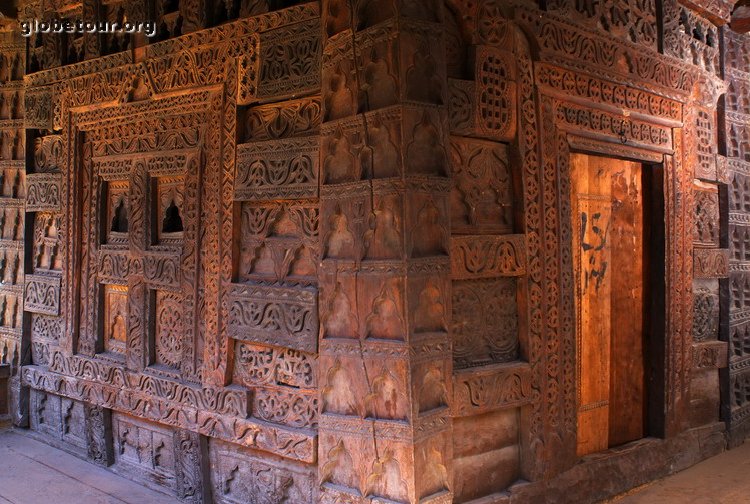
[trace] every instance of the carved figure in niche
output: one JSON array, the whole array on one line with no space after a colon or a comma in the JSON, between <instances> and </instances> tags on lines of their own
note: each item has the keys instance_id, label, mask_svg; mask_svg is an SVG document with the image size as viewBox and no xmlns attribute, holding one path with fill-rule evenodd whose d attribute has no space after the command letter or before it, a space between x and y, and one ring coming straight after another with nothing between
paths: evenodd
<instances>
[{"instance_id":1,"label":"carved figure in niche","mask_svg":"<svg viewBox=\"0 0 750 504\"><path fill-rule=\"evenodd\" d=\"M338 283L328 304L328 313L325 319L324 325L326 338L358 338L358 322L352 308L351 302L344 292L341 284Z\"/></svg>"},{"instance_id":2,"label":"carved figure in niche","mask_svg":"<svg viewBox=\"0 0 750 504\"><path fill-rule=\"evenodd\" d=\"M326 256L332 258L344 258L346 254L351 254L355 241L354 236L348 227L348 218L342 213L341 209L337 204L336 211L329 219L331 230L327 235L325 242L327 250Z\"/></svg>"},{"instance_id":3,"label":"carved figure in niche","mask_svg":"<svg viewBox=\"0 0 750 504\"><path fill-rule=\"evenodd\" d=\"M18 93L12 93L11 98L9 109L10 118L15 119L19 119L21 115L21 107L19 107L20 100L19 99Z\"/></svg>"},{"instance_id":4,"label":"carved figure in niche","mask_svg":"<svg viewBox=\"0 0 750 504\"><path fill-rule=\"evenodd\" d=\"M272 230L271 232L273 236L280 236L293 237L299 235L299 229L296 223L290 218L289 208L284 206L278 214L272 226Z\"/></svg>"},{"instance_id":5,"label":"carved figure in niche","mask_svg":"<svg viewBox=\"0 0 750 504\"><path fill-rule=\"evenodd\" d=\"M428 40L421 40L413 57L413 63L407 72L407 96L411 100L437 104L442 104L442 83L437 71L437 64L432 54Z\"/></svg>"},{"instance_id":6,"label":"carved figure in niche","mask_svg":"<svg viewBox=\"0 0 750 504\"><path fill-rule=\"evenodd\" d=\"M314 260L309 247L302 245L295 253L294 257L289 269L289 276L310 277L315 276L316 272L315 260Z\"/></svg>"},{"instance_id":7,"label":"carved figure in niche","mask_svg":"<svg viewBox=\"0 0 750 504\"><path fill-rule=\"evenodd\" d=\"M367 416L380 419L397 419L402 415L400 405L397 380L386 368L382 368L381 373L372 381L372 393L368 394L365 400L367 408Z\"/></svg>"},{"instance_id":8,"label":"carved figure in niche","mask_svg":"<svg viewBox=\"0 0 750 504\"><path fill-rule=\"evenodd\" d=\"M11 62L9 56L0 55L0 82L7 82L10 78L10 66Z\"/></svg>"},{"instance_id":9,"label":"carved figure in niche","mask_svg":"<svg viewBox=\"0 0 750 504\"><path fill-rule=\"evenodd\" d=\"M394 288L390 286L386 283L380 293L373 302L372 311L366 320L368 338L389 339L404 339L404 324L400 314L400 310L397 301L398 294L393 293Z\"/></svg>"},{"instance_id":10,"label":"carved figure in niche","mask_svg":"<svg viewBox=\"0 0 750 504\"><path fill-rule=\"evenodd\" d=\"M338 358L328 373L326 386L324 387L322 392L324 403L324 411L334 413L345 415L360 415L357 400L352 389L352 380L342 366Z\"/></svg>"},{"instance_id":11,"label":"carved figure in niche","mask_svg":"<svg viewBox=\"0 0 750 504\"><path fill-rule=\"evenodd\" d=\"M422 413L438 408L447 404L447 388L444 382L444 377L443 373L438 365L433 365L423 376L421 385L419 391L419 412Z\"/></svg>"},{"instance_id":12,"label":"carved figure in niche","mask_svg":"<svg viewBox=\"0 0 750 504\"><path fill-rule=\"evenodd\" d=\"M7 170L2 170L0 181L1 181L0 186L0 194L4 197L11 197L13 190L13 184L9 175L10 169L5 169Z\"/></svg>"},{"instance_id":13,"label":"carved figure in niche","mask_svg":"<svg viewBox=\"0 0 750 504\"><path fill-rule=\"evenodd\" d=\"M124 198L120 198L114 210L111 225L111 232L128 233L128 213L125 204Z\"/></svg>"},{"instance_id":14,"label":"carved figure in niche","mask_svg":"<svg viewBox=\"0 0 750 504\"><path fill-rule=\"evenodd\" d=\"M14 283L16 269L18 266L18 257L16 253L10 261L7 259L7 255L4 255L3 262L3 283Z\"/></svg>"},{"instance_id":15,"label":"carved figure in niche","mask_svg":"<svg viewBox=\"0 0 750 504\"><path fill-rule=\"evenodd\" d=\"M339 440L338 444L331 449L328 453L328 461L322 466L323 481L328 482L348 488L359 490L359 486L356 475L354 473L355 466L351 456L345 446L342 440Z\"/></svg>"},{"instance_id":16,"label":"carved figure in niche","mask_svg":"<svg viewBox=\"0 0 750 504\"><path fill-rule=\"evenodd\" d=\"M336 132L329 142L329 153L324 162L324 166L327 183L338 183L358 178L354 172L355 168L355 159L351 152L351 146L348 139L343 133L340 128Z\"/></svg>"},{"instance_id":17,"label":"carved figure in niche","mask_svg":"<svg viewBox=\"0 0 750 504\"><path fill-rule=\"evenodd\" d=\"M10 119L10 110L9 97L8 93L0 93L0 118L5 120Z\"/></svg>"},{"instance_id":18,"label":"carved figure in niche","mask_svg":"<svg viewBox=\"0 0 750 504\"><path fill-rule=\"evenodd\" d=\"M21 56L17 52L13 60L13 64L11 74L13 80L19 80L23 79L23 72Z\"/></svg>"},{"instance_id":19,"label":"carved figure in niche","mask_svg":"<svg viewBox=\"0 0 750 504\"><path fill-rule=\"evenodd\" d=\"M397 259L401 257L402 253L401 239L399 231L399 221L397 213L397 204L395 197L389 196L381 199L377 210L373 211L370 217L370 229L365 233L364 242L366 252L365 255L367 259Z\"/></svg>"},{"instance_id":20,"label":"carved figure in niche","mask_svg":"<svg viewBox=\"0 0 750 504\"><path fill-rule=\"evenodd\" d=\"M275 265L270 248L264 243L255 249L254 259L251 261L249 273L254 274L268 276L275 276Z\"/></svg>"},{"instance_id":21,"label":"carved figure in niche","mask_svg":"<svg viewBox=\"0 0 750 504\"><path fill-rule=\"evenodd\" d=\"M357 14L358 21L357 26L358 30L377 24L394 16L396 11L393 0L366 0L360 2Z\"/></svg>"},{"instance_id":22,"label":"carved figure in niche","mask_svg":"<svg viewBox=\"0 0 750 504\"><path fill-rule=\"evenodd\" d=\"M18 130L14 144L14 159L19 160L24 159L24 139L23 130Z\"/></svg>"},{"instance_id":23,"label":"carved figure in niche","mask_svg":"<svg viewBox=\"0 0 750 504\"><path fill-rule=\"evenodd\" d=\"M443 462L443 457L440 451L433 446L427 450L423 447L421 455L423 459L422 468L423 493L429 495L435 494L443 490L448 490L448 472L446 467Z\"/></svg>"},{"instance_id":24,"label":"carved figure in niche","mask_svg":"<svg viewBox=\"0 0 750 504\"><path fill-rule=\"evenodd\" d=\"M5 279L7 267L7 254L4 250L2 253L2 257L0 259L0 275L2 275L3 279ZM2 281L5 282L5 280Z\"/></svg>"},{"instance_id":25,"label":"carved figure in niche","mask_svg":"<svg viewBox=\"0 0 750 504\"><path fill-rule=\"evenodd\" d=\"M16 311L16 300L14 296L6 296L5 299L6 301L5 308L3 312L3 326L12 328L15 327Z\"/></svg>"},{"instance_id":26,"label":"carved figure in niche","mask_svg":"<svg viewBox=\"0 0 750 504\"><path fill-rule=\"evenodd\" d=\"M369 133L368 137L370 146L367 150L372 159L362 163L367 167L371 160L371 165L367 171L368 174L379 178L394 177L399 176L399 154L397 148L391 140L389 130L387 126L381 123L380 119L376 116L369 124Z\"/></svg>"},{"instance_id":27,"label":"carved figure in niche","mask_svg":"<svg viewBox=\"0 0 750 504\"><path fill-rule=\"evenodd\" d=\"M6 238L6 233L7 209L3 209L1 210L0 211L0 237L5 238Z\"/></svg>"},{"instance_id":28,"label":"carved figure in niche","mask_svg":"<svg viewBox=\"0 0 750 504\"><path fill-rule=\"evenodd\" d=\"M1 152L3 160L12 160L13 158L15 147L15 132L11 130L7 130L3 132L3 139Z\"/></svg>"},{"instance_id":29,"label":"carved figure in niche","mask_svg":"<svg viewBox=\"0 0 750 504\"><path fill-rule=\"evenodd\" d=\"M370 474L367 478L367 491L366 496L379 496L384 497L401 502L408 502L408 492L406 483L401 476L400 466L391 449L386 449L382 457L373 462L372 470Z\"/></svg>"},{"instance_id":30,"label":"carved figure in niche","mask_svg":"<svg viewBox=\"0 0 750 504\"><path fill-rule=\"evenodd\" d=\"M336 119L353 115L355 111L353 105L354 99L354 95L349 86L348 79L340 65L334 68L328 80L328 84L329 92L325 99L326 111L326 115L327 119Z\"/></svg>"},{"instance_id":31,"label":"carved figure in niche","mask_svg":"<svg viewBox=\"0 0 750 504\"><path fill-rule=\"evenodd\" d=\"M173 198L165 211L165 215L162 224L162 233L175 233L183 231L183 225L179 210Z\"/></svg>"},{"instance_id":32,"label":"carved figure in niche","mask_svg":"<svg viewBox=\"0 0 750 504\"><path fill-rule=\"evenodd\" d=\"M445 167L446 157L445 152L440 144L440 138L439 131L432 122L427 113L425 113L422 119L415 127L413 131L413 139L407 149L407 160L409 171L421 174L444 175L446 172Z\"/></svg>"},{"instance_id":33,"label":"carved figure in niche","mask_svg":"<svg viewBox=\"0 0 750 504\"><path fill-rule=\"evenodd\" d=\"M15 213L14 225L12 231L11 239L16 240L22 240L22 233L23 229L21 217L21 212L16 208Z\"/></svg>"},{"instance_id":34,"label":"carved figure in niche","mask_svg":"<svg viewBox=\"0 0 750 504\"><path fill-rule=\"evenodd\" d=\"M417 222L413 232L413 238L412 257L424 257L436 255L441 255L445 253L444 240L445 231L440 222L441 218L440 212L436 205L430 200L428 200L417 215Z\"/></svg>"},{"instance_id":35,"label":"carved figure in niche","mask_svg":"<svg viewBox=\"0 0 750 504\"><path fill-rule=\"evenodd\" d=\"M370 54L370 60L365 67L364 72L364 81L362 88L367 97L368 109L373 110L385 107L393 104L398 101L398 93L396 81L391 72L387 60L380 55L376 47L372 47Z\"/></svg>"},{"instance_id":36,"label":"carved figure in niche","mask_svg":"<svg viewBox=\"0 0 750 504\"><path fill-rule=\"evenodd\" d=\"M432 332L445 330L445 308L442 299L442 295L439 289L432 280L429 280L424 288L419 295L418 305L414 316L415 332Z\"/></svg>"},{"instance_id":37,"label":"carved figure in niche","mask_svg":"<svg viewBox=\"0 0 750 504\"><path fill-rule=\"evenodd\" d=\"M122 342L126 342L126 336L124 317L119 314L115 316L113 325L112 325L110 333L110 338Z\"/></svg>"}]
</instances>

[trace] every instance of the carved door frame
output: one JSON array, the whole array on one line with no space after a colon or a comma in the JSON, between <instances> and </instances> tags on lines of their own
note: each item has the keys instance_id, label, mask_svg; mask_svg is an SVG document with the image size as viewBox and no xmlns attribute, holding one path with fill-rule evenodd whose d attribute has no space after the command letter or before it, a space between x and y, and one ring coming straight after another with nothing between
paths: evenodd
<instances>
[{"instance_id":1,"label":"carved door frame","mask_svg":"<svg viewBox=\"0 0 750 504\"><path fill-rule=\"evenodd\" d=\"M525 327L520 337L531 368L532 402L521 410L522 440L522 474L533 480L552 477L575 465L577 434L576 405L577 381L575 291L573 268L570 187L570 152L621 158L663 168L664 227L664 268L665 281L663 353L659 362L663 371L663 387L659 387L661 424L650 433L669 438L684 430L690 378L690 342L692 323L692 194L693 174L683 168L686 161L683 145L687 137L681 112L686 103L675 97L646 92L674 108L667 119L646 112L633 119L629 113L576 96L567 88L556 89L548 74L555 72L555 60L544 55L533 55L541 44L536 35L527 33L522 15L516 14L516 22L511 23L520 42L517 52L518 65L519 135L527 257Z\"/></svg>"}]
</instances>

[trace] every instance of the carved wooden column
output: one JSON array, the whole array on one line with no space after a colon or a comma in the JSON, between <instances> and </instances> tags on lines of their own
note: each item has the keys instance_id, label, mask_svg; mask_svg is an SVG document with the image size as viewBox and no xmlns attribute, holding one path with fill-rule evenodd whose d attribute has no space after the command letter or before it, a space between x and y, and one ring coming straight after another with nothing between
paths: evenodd
<instances>
[{"instance_id":1,"label":"carved wooden column","mask_svg":"<svg viewBox=\"0 0 750 504\"><path fill-rule=\"evenodd\" d=\"M24 112L24 97L23 78L25 71L25 41L15 32L0 25L0 364L10 364L10 375L8 383L10 390L10 413L15 423L23 426L26 421L26 401L22 401L19 368L29 361L29 342L22 329L24 286L24 206L26 191Z\"/></svg>"},{"instance_id":2,"label":"carved wooden column","mask_svg":"<svg viewBox=\"0 0 750 504\"><path fill-rule=\"evenodd\" d=\"M452 368L446 320L449 308L448 236L449 232L446 85L441 5L436 2L360 2L354 11L350 2L334 0L323 3L324 54L322 75L324 123L321 129L321 237L323 242L321 284L319 472L323 502L358 501L377 497L399 502L450 502L451 420L447 409Z\"/></svg>"}]
</instances>

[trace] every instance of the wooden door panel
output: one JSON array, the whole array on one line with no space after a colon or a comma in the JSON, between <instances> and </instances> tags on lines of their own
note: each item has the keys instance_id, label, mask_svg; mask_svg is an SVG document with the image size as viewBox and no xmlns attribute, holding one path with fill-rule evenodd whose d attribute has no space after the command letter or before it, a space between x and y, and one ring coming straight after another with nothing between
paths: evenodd
<instances>
[{"instance_id":1,"label":"wooden door panel","mask_svg":"<svg viewBox=\"0 0 750 504\"><path fill-rule=\"evenodd\" d=\"M574 154L571 159L574 253L576 284L578 375L578 454L582 455L602 450L643 436L643 403L644 391L643 368L643 230L641 168L637 163Z\"/></svg>"},{"instance_id":2,"label":"wooden door panel","mask_svg":"<svg viewBox=\"0 0 750 504\"><path fill-rule=\"evenodd\" d=\"M612 175L612 203L611 252L613 273L611 304L612 319L611 323L610 412L609 445L614 446L642 438L644 434L644 369L643 346L644 310L644 251L642 185L642 174L640 164L619 161L620 168Z\"/></svg>"}]
</instances>

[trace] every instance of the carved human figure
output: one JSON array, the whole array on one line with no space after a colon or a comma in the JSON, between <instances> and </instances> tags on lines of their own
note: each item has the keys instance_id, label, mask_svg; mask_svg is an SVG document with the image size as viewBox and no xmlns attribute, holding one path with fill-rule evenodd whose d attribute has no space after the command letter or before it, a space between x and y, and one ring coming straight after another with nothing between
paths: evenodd
<instances>
[{"instance_id":1,"label":"carved human figure","mask_svg":"<svg viewBox=\"0 0 750 504\"><path fill-rule=\"evenodd\" d=\"M364 81L362 88L365 92L367 97L368 109L373 110L392 105L398 101L398 91L396 81L390 70L388 62L385 58L381 56L375 47L372 47L370 55L370 60L365 67L364 72Z\"/></svg>"},{"instance_id":2,"label":"carved human figure","mask_svg":"<svg viewBox=\"0 0 750 504\"><path fill-rule=\"evenodd\" d=\"M353 107L354 97L353 93L349 87L348 79L340 66L336 66L333 70L328 80L328 84L329 92L325 98L326 112L326 117L330 120L350 116L355 112Z\"/></svg>"},{"instance_id":3,"label":"carved human figure","mask_svg":"<svg viewBox=\"0 0 750 504\"><path fill-rule=\"evenodd\" d=\"M7 82L10 78L10 63L11 65L10 57L5 55L0 55L0 82Z\"/></svg>"},{"instance_id":4,"label":"carved human figure","mask_svg":"<svg viewBox=\"0 0 750 504\"><path fill-rule=\"evenodd\" d=\"M5 296L4 299L6 303L4 311L3 325L6 327L15 327L16 317L16 300L14 296Z\"/></svg>"},{"instance_id":5,"label":"carved human figure","mask_svg":"<svg viewBox=\"0 0 750 504\"><path fill-rule=\"evenodd\" d=\"M371 473L367 476L367 495L380 496L400 502L408 502L408 492L406 482L402 479L400 466L391 449L386 449L381 457L373 461Z\"/></svg>"},{"instance_id":6,"label":"carved human figure","mask_svg":"<svg viewBox=\"0 0 750 504\"><path fill-rule=\"evenodd\" d=\"M370 417L382 419L397 419L401 416L399 400L398 385L394 376L384 367L380 373L372 382L372 388L373 392L366 397L367 409L367 413Z\"/></svg>"},{"instance_id":7,"label":"carved human figure","mask_svg":"<svg viewBox=\"0 0 750 504\"><path fill-rule=\"evenodd\" d=\"M14 214L15 214L14 222L12 232L11 239L16 240L21 240L23 232L22 217L20 210L15 210Z\"/></svg>"},{"instance_id":8,"label":"carved human figure","mask_svg":"<svg viewBox=\"0 0 750 504\"><path fill-rule=\"evenodd\" d=\"M407 151L408 167L410 172L422 174L445 175L445 152L440 143L440 136L438 130L433 123L426 112L422 119L415 127L413 131L413 139L409 145Z\"/></svg>"},{"instance_id":9,"label":"carved human figure","mask_svg":"<svg viewBox=\"0 0 750 504\"><path fill-rule=\"evenodd\" d=\"M407 95L410 100L439 104L442 104L442 83L437 71L437 64L432 54L428 40L421 40L413 57L413 63L407 72Z\"/></svg>"},{"instance_id":10,"label":"carved human figure","mask_svg":"<svg viewBox=\"0 0 750 504\"><path fill-rule=\"evenodd\" d=\"M117 341L122 342L126 342L126 335L125 322L123 316L118 313L114 318L110 333L110 338Z\"/></svg>"},{"instance_id":11,"label":"carved human figure","mask_svg":"<svg viewBox=\"0 0 750 504\"><path fill-rule=\"evenodd\" d=\"M315 275L316 271L315 261L312 255L310 248L303 245L295 252L294 257L290 265L289 275L303 277L311 277Z\"/></svg>"},{"instance_id":12,"label":"carved human figure","mask_svg":"<svg viewBox=\"0 0 750 504\"><path fill-rule=\"evenodd\" d=\"M369 135L370 151L372 154L372 168L367 171L377 178L395 177L399 175L400 159L398 151L391 139L388 127L384 125L376 116L369 125Z\"/></svg>"},{"instance_id":13,"label":"carved human figure","mask_svg":"<svg viewBox=\"0 0 750 504\"><path fill-rule=\"evenodd\" d=\"M257 248L256 247L254 258L251 264L249 273L261 275L275 275L275 265L271 250L266 244L263 244Z\"/></svg>"},{"instance_id":14,"label":"carved human figure","mask_svg":"<svg viewBox=\"0 0 750 504\"><path fill-rule=\"evenodd\" d=\"M8 283L12 284L15 279L15 270L17 267L18 259L17 255L16 255L10 259L7 258L7 255L4 255L3 260L3 283Z\"/></svg>"},{"instance_id":15,"label":"carved human figure","mask_svg":"<svg viewBox=\"0 0 750 504\"><path fill-rule=\"evenodd\" d=\"M413 232L413 238L412 257L422 257L445 254L444 239L445 230L441 224L441 215L439 210L435 204L430 200L424 206L417 215L417 222Z\"/></svg>"},{"instance_id":16,"label":"carved human figure","mask_svg":"<svg viewBox=\"0 0 750 504\"><path fill-rule=\"evenodd\" d=\"M10 117L13 119L17 119L21 118L21 110L19 97L18 93L12 93L10 101L9 110Z\"/></svg>"},{"instance_id":17,"label":"carved human figure","mask_svg":"<svg viewBox=\"0 0 750 504\"><path fill-rule=\"evenodd\" d=\"M12 160L13 158L15 147L15 141L16 139L15 132L11 130L7 130L3 132L3 137L2 148L1 152L3 160Z\"/></svg>"},{"instance_id":18,"label":"carved human figure","mask_svg":"<svg viewBox=\"0 0 750 504\"><path fill-rule=\"evenodd\" d=\"M16 53L13 59L13 65L12 69L11 74L13 80L22 80L23 78L22 57L20 53Z\"/></svg>"},{"instance_id":19,"label":"carved human figure","mask_svg":"<svg viewBox=\"0 0 750 504\"><path fill-rule=\"evenodd\" d=\"M358 338L357 329L358 323L351 302L345 293L342 284L338 283L328 304L328 311L324 319L325 338Z\"/></svg>"},{"instance_id":20,"label":"carved human figure","mask_svg":"<svg viewBox=\"0 0 750 504\"><path fill-rule=\"evenodd\" d=\"M329 142L329 153L324 162L325 178L327 183L338 183L358 178L354 172L355 168L355 159L351 152L351 146L347 137L339 128Z\"/></svg>"},{"instance_id":21,"label":"carved human figure","mask_svg":"<svg viewBox=\"0 0 750 504\"><path fill-rule=\"evenodd\" d=\"M396 205L391 197L386 197L381 200L377 210L374 211L370 219L370 229L366 232L364 239L367 259L396 259L400 257L402 253L401 246L401 239L399 231L399 225L395 208Z\"/></svg>"},{"instance_id":22,"label":"carved human figure","mask_svg":"<svg viewBox=\"0 0 750 504\"><path fill-rule=\"evenodd\" d=\"M385 339L404 339L404 326L399 307L396 301L396 296L392 291L392 287L386 284L383 288L378 296L374 299L371 312L366 319L367 329L367 336L370 338Z\"/></svg>"},{"instance_id":23,"label":"carved human figure","mask_svg":"<svg viewBox=\"0 0 750 504\"><path fill-rule=\"evenodd\" d=\"M359 415L359 408L357 399L352 390L352 380L337 358L333 367L329 370L326 385L323 390L324 411L345 415Z\"/></svg>"},{"instance_id":24,"label":"carved human figure","mask_svg":"<svg viewBox=\"0 0 750 504\"><path fill-rule=\"evenodd\" d=\"M444 324L445 316L445 308L442 299L441 292L431 279L420 293L417 307L414 317L414 326L416 332L428 332L441 331L445 330Z\"/></svg>"},{"instance_id":25,"label":"carved human figure","mask_svg":"<svg viewBox=\"0 0 750 504\"><path fill-rule=\"evenodd\" d=\"M0 93L0 119L6 120L11 118L10 115L10 93Z\"/></svg>"},{"instance_id":26,"label":"carved human figure","mask_svg":"<svg viewBox=\"0 0 750 504\"><path fill-rule=\"evenodd\" d=\"M346 254L350 254L355 242L354 236L348 227L348 219L337 206L336 212L329 218L331 229L326 237L327 257L332 258L345 258Z\"/></svg>"}]
</instances>

